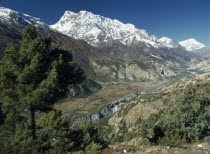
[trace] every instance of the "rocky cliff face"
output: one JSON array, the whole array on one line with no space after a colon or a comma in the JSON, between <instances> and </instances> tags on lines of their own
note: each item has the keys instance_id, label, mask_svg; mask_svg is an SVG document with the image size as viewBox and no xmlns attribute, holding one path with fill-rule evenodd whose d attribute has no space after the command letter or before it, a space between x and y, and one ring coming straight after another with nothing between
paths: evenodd
<instances>
[{"instance_id":1,"label":"rocky cliff face","mask_svg":"<svg viewBox=\"0 0 210 154\"><path fill-rule=\"evenodd\" d=\"M153 61L142 63L137 62L133 61L121 63L113 64L100 64L100 62L95 61L91 61L91 65L93 69L96 74L100 74L101 77L106 77L105 80L122 81L147 81L152 80L150 81L155 81L168 77L176 76L178 73L172 68L180 64L176 63L169 63L161 64L155 61Z\"/></svg>"}]
</instances>

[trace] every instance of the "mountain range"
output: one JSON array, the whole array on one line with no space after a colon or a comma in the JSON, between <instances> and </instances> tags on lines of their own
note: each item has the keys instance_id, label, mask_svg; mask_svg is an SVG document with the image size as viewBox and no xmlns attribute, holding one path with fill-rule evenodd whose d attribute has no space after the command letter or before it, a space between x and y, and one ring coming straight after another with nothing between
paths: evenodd
<instances>
[{"instance_id":1,"label":"mountain range","mask_svg":"<svg viewBox=\"0 0 210 154\"><path fill-rule=\"evenodd\" d=\"M156 48L177 48L184 47L188 51L196 50L202 48L206 46L194 39L189 39L184 41L178 42L172 39L165 37L159 39L153 35L149 35L147 31L142 29L137 29L134 25L130 24L125 24L115 19L115 20L98 15L96 15L90 12L84 11L80 11L79 13L75 13L70 11L66 11L59 21L55 24L50 26L51 28L55 29L64 34L74 38L84 40L90 44L94 46L100 46L103 44L109 44L114 41L118 41L125 45L134 45L140 42L144 42L148 46L152 46Z\"/></svg>"},{"instance_id":2,"label":"mountain range","mask_svg":"<svg viewBox=\"0 0 210 154\"><path fill-rule=\"evenodd\" d=\"M109 44L115 40L119 41L120 42L125 45L131 45L140 42L145 42L148 46L159 47L164 47L158 40L155 36L150 36L145 30L141 30L137 29L134 25L130 24L124 24L117 20L113 20L102 16L92 14L91 12L83 11L78 12L80 13L75 13L68 11L66 11L62 17L55 25L51 25L51 28L55 29L66 35L79 39L85 40L85 41L94 46L99 46L102 44Z\"/></svg>"},{"instance_id":3,"label":"mountain range","mask_svg":"<svg viewBox=\"0 0 210 154\"><path fill-rule=\"evenodd\" d=\"M21 31L29 24L33 24L45 37L48 33L51 35L53 44L59 43L72 51L76 61L79 63L89 78L99 82L108 82L112 81L117 82L126 81L150 81L159 80L170 77L178 76L184 73L186 73L184 69L193 61L196 63L204 59L199 56L190 51L195 49L198 50L205 46L193 39L182 42L178 42L172 39L165 37L159 39L153 35L149 35L146 30L138 29L133 24L125 24L117 20L113 20L99 15L94 15L93 13L85 11L81 11L77 13L66 11L59 21L55 24L50 26L39 19L26 14L11 10L6 8L0 7L0 55L3 56L3 51L7 44L13 42L18 43L21 39Z\"/></svg>"},{"instance_id":4,"label":"mountain range","mask_svg":"<svg viewBox=\"0 0 210 154\"><path fill-rule=\"evenodd\" d=\"M134 25L130 24L124 24L116 19L114 20L98 15L96 15L90 12L85 11L81 11L77 13L66 11L59 21L56 24L49 26L43 22L38 18L33 17L29 15L17 12L6 8L0 7L0 17L1 15L0 23L10 25L15 25L18 27L25 27L29 24L35 25L38 29L46 31L52 30L52 31L56 30L64 34L77 39L84 40L93 46L99 46L103 44L109 44L109 42L118 41L125 45L139 44L139 42L143 42L149 47L151 46L157 48L178 48L182 47L189 51L197 50L206 47L205 45L201 43L194 39L189 39L184 41L178 42L172 39L165 37L159 39L153 35L149 35L147 31L142 29L137 29Z\"/></svg>"}]
</instances>

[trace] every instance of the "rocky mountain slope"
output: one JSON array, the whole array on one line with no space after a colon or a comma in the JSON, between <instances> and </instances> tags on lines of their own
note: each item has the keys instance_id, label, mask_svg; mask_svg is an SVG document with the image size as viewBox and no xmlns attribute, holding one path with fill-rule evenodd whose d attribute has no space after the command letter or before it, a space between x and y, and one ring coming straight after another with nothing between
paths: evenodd
<instances>
[{"instance_id":1,"label":"rocky mountain slope","mask_svg":"<svg viewBox=\"0 0 210 154\"><path fill-rule=\"evenodd\" d=\"M210 58L210 48L208 47L203 47L203 48L191 51L192 52L198 55L203 57Z\"/></svg>"},{"instance_id":2,"label":"rocky mountain slope","mask_svg":"<svg viewBox=\"0 0 210 154\"><path fill-rule=\"evenodd\" d=\"M166 76L172 76L176 74L175 71L174 66L178 67L181 65L175 61L166 60L161 57L151 54L146 55L142 54L136 54L140 57L137 57L136 61L131 61L127 62L122 60L123 59L118 59L114 56L112 56L105 51L101 49L96 48L89 45L85 42L81 40L76 40L62 34L52 31L48 31L51 35L53 43L60 42L61 45L73 51L74 57L86 73L87 76L95 80L104 82L115 81L122 81L133 80L137 81L150 80L157 80L165 77ZM0 43L1 48L0 54L2 58L3 54L3 51L8 43L14 42L18 44L21 39L21 33L22 29L15 27L9 25L1 24L0 29L0 37L2 40ZM47 35L47 33L42 31L43 35ZM136 58L133 54L134 58Z\"/></svg>"}]
</instances>

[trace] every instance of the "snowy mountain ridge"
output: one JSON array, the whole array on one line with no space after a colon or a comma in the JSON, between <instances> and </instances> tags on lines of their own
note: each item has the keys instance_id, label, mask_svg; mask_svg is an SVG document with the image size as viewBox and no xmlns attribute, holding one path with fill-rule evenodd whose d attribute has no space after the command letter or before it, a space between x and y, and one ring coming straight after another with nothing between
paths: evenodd
<instances>
[{"instance_id":1,"label":"snowy mountain ridge","mask_svg":"<svg viewBox=\"0 0 210 154\"><path fill-rule=\"evenodd\" d=\"M161 42L161 43L169 48L177 48L182 47L178 42L172 39L165 37L163 37L157 40L160 42Z\"/></svg>"},{"instance_id":2,"label":"snowy mountain ridge","mask_svg":"<svg viewBox=\"0 0 210 154\"><path fill-rule=\"evenodd\" d=\"M205 45L197 41L196 39L192 38L190 39L189 39L179 42L180 45L184 47L187 51L191 51L200 49L206 47Z\"/></svg>"},{"instance_id":3,"label":"snowy mountain ridge","mask_svg":"<svg viewBox=\"0 0 210 154\"><path fill-rule=\"evenodd\" d=\"M35 27L40 28L46 30L52 29L49 26L43 22L38 18L33 17L29 15L21 13L18 12L7 8L1 7L0 8L0 23L7 24L12 26L13 25L22 26L20 27L25 27L30 24L33 24Z\"/></svg>"},{"instance_id":4,"label":"snowy mountain ridge","mask_svg":"<svg viewBox=\"0 0 210 154\"><path fill-rule=\"evenodd\" d=\"M68 36L78 39L84 40L90 44L94 46L98 46L102 44L108 44L114 41L118 41L126 45L130 45L137 44L140 42L144 42L148 47L163 48L184 48L189 51L200 49L206 46L199 42L194 39L190 39L183 41L179 42L179 43L172 39L165 37L159 39L153 35L149 35L147 31L142 29L137 29L134 25L130 24L125 24L115 19L114 20L98 15L96 15L90 12L84 11L80 11L79 13L75 13L70 11L66 11L60 20L55 24L50 26L43 22L38 18L6 8L0 6L0 24L4 24L12 26L16 26L25 27L30 24L32 24L38 28L46 31L50 30L57 31Z\"/></svg>"},{"instance_id":5,"label":"snowy mountain ridge","mask_svg":"<svg viewBox=\"0 0 210 154\"><path fill-rule=\"evenodd\" d=\"M139 42L145 42L148 47L152 46L156 48L176 48L180 46L180 45L173 40L168 38L170 41L159 40L158 38L152 35L149 35L146 30L141 29L137 29L134 25L130 24L125 24L115 19L115 20L98 15L96 15L90 12L84 11L80 11L79 13L75 13L70 11L66 11L62 17L56 24L50 26L53 28L59 31L64 34L74 38L76 39L80 39L84 40L90 44L94 46L97 46L104 43L108 43L116 40L119 41L124 44L127 45L137 44Z\"/></svg>"}]
</instances>

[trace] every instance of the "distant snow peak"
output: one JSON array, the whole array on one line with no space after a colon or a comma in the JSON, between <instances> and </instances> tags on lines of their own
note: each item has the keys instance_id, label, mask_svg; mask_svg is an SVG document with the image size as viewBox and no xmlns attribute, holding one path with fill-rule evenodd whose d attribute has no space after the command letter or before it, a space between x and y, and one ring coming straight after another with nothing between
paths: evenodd
<instances>
[{"instance_id":1,"label":"distant snow peak","mask_svg":"<svg viewBox=\"0 0 210 154\"><path fill-rule=\"evenodd\" d=\"M138 29L133 25L131 24L125 24L115 19L115 20L110 19L99 15L96 15L90 12L84 11L80 11L79 13L69 12L71 11L66 11L62 17L56 24L50 26L53 28L59 31L64 34L72 37L76 39L80 39L84 40L90 44L94 46L98 46L101 44L106 43L110 43L113 41L119 41L124 44L127 45L131 45L139 42L143 42L150 46L157 48L162 47L166 47L154 36L150 36L146 30Z\"/></svg>"},{"instance_id":2,"label":"distant snow peak","mask_svg":"<svg viewBox=\"0 0 210 154\"><path fill-rule=\"evenodd\" d=\"M49 26L43 22L38 18L33 17L29 15L21 13L18 12L7 8L1 7L0 8L0 23L12 25L16 25L18 26L25 27L29 24L32 24L36 27L41 28L45 30L49 29Z\"/></svg>"},{"instance_id":3,"label":"distant snow peak","mask_svg":"<svg viewBox=\"0 0 210 154\"><path fill-rule=\"evenodd\" d=\"M200 49L206 47L205 45L199 42L195 39L193 38L192 38L179 42L180 45L184 47L187 51L191 51Z\"/></svg>"}]
</instances>

